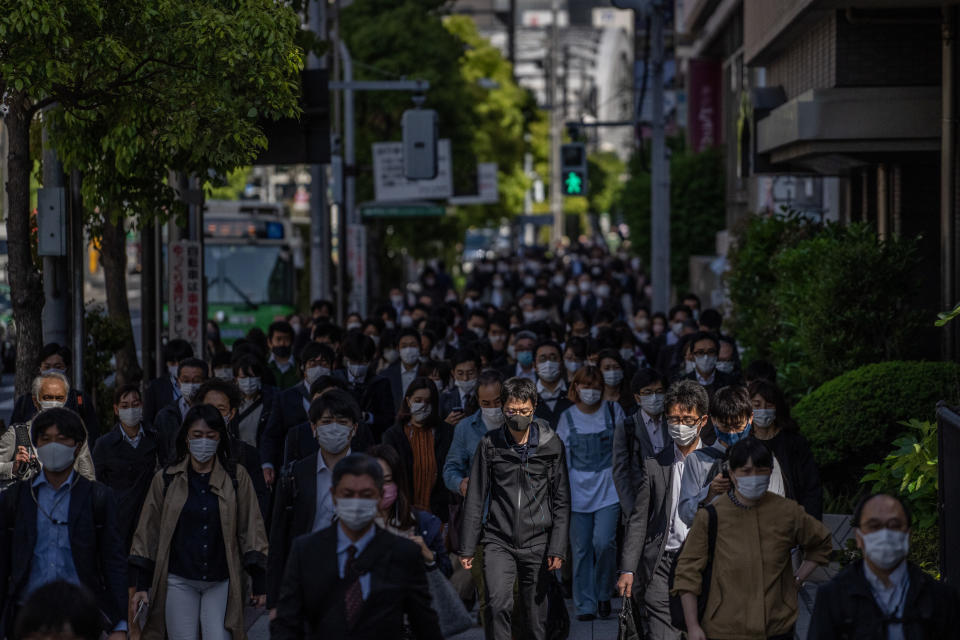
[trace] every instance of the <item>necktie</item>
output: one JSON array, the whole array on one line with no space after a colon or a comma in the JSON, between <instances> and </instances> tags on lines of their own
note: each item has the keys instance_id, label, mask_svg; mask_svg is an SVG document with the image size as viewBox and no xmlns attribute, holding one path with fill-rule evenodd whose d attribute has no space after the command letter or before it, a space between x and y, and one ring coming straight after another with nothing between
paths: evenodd
<instances>
[{"instance_id":1,"label":"necktie","mask_svg":"<svg viewBox=\"0 0 960 640\"><path fill-rule=\"evenodd\" d=\"M362 591L358 576L351 576L351 572L353 567L357 551L356 547L352 545L347 549L347 560L344 573L344 578L348 580L352 578L352 582L349 583L344 594L344 600L346 619L348 628L352 628L355 624L359 616L362 607L363 601Z\"/></svg>"}]
</instances>

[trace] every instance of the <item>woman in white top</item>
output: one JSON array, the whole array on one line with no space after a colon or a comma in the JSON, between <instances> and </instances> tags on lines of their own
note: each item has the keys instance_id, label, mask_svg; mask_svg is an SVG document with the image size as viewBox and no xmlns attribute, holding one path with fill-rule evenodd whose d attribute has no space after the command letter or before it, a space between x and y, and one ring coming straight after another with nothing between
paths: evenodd
<instances>
[{"instance_id":1,"label":"woman in white top","mask_svg":"<svg viewBox=\"0 0 960 640\"><path fill-rule=\"evenodd\" d=\"M575 403L560 416L557 433L566 446L571 494L570 542L573 561L573 597L578 620L585 621L608 616L611 610L610 602L614 587L616 567L616 527L619 516L619 503L612 476L612 449L614 425L626 417L618 403L603 401L604 380L599 368L587 366L576 372L572 379L568 398Z\"/></svg>"}]
</instances>

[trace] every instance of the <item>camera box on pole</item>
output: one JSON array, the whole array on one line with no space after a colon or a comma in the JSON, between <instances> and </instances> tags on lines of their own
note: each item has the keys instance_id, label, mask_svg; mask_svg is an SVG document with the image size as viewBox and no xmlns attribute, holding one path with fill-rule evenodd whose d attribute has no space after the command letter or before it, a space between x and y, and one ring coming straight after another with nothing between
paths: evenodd
<instances>
[{"instance_id":1,"label":"camera box on pole","mask_svg":"<svg viewBox=\"0 0 960 640\"><path fill-rule=\"evenodd\" d=\"M437 177L438 169L437 136L437 112L433 110L417 109L404 111L402 119L404 163L405 177L410 180L429 180Z\"/></svg>"}]
</instances>

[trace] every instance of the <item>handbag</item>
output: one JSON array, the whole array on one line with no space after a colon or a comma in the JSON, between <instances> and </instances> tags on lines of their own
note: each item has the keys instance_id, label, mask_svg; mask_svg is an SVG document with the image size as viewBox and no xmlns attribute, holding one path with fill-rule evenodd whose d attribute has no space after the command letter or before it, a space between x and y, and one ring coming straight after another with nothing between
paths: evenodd
<instances>
[{"instance_id":1,"label":"handbag","mask_svg":"<svg viewBox=\"0 0 960 640\"><path fill-rule=\"evenodd\" d=\"M624 597L622 600L622 607L619 615L617 640L642 640L642 635L636 621L636 614L632 598Z\"/></svg>"},{"instance_id":2,"label":"handbag","mask_svg":"<svg viewBox=\"0 0 960 640\"><path fill-rule=\"evenodd\" d=\"M473 628L475 621L468 611L451 583L441 571L436 567L426 572L428 587L431 595L432 605L438 616L440 630L444 637L449 637Z\"/></svg>"},{"instance_id":3,"label":"handbag","mask_svg":"<svg viewBox=\"0 0 960 640\"><path fill-rule=\"evenodd\" d=\"M704 506L708 514L708 549L707 562L702 574L701 590L697 602L697 621L702 621L706 607L711 582L717 535L717 512L713 505ZM686 622L680 596L671 595L669 600L671 619L671 625L678 630L687 631ZM670 593L674 590L675 573L679 557L683 547L681 546L671 568L669 580Z\"/></svg>"},{"instance_id":4,"label":"handbag","mask_svg":"<svg viewBox=\"0 0 960 640\"><path fill-rule=\"evenodd\" d=\"M548 607L548 616L546 626L546 635L548 640L564 640L569 636L570 628L570 619L564 599L563 588L554 572L549 572L547 597Z\"/></svg>"}]
</instances>

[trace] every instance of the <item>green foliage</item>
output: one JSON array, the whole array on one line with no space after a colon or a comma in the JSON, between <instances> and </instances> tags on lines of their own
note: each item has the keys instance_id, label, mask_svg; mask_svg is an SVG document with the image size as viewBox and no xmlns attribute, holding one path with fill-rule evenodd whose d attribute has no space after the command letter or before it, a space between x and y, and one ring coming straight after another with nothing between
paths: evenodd
<instances>
[{"instance_id":1,"label":"green foliage","mask_svg":"<svg viewBox=\"0 0 960 640\"><path fill-rule=\"evenodd\" d=\"M724 175L721 152L713 147L697 154L682 147L680 141L674 139L671 146L675 147L670 160L671 187L670 191L671 281L677 288L689 287L689 256L715 254L715 234L725 226L725 195ZM629 164L630 177L623 189L621 207L630 230L630 237L633 251L650 263L650 174L643 170L640 158L635 156Z\"/></svg>"},{"instance_id":2,"label":"green foliage","mask_svg":"<svg viewBox=\"0 0 960 640\"><path fill-rule=\"evenodd\" d=\"M866 466L867 474L861 479L861 483L870 485L871 492L900 495L907 501L913 514L916 528L925 529L934 525L938 517L937 507L938 483L938 435L936 422L912 420L899 422L909 430L893 442L893 450L881 463L873 463Z\"/></svg>"},{"instance_id":3,"label":"green foliage","mask_svg":"<svg viewBox=\"0 0 960 640\"><path fill-rule=\"evenodd\" d=\"M613 152L596 152L588 155L589 208L592 213L609 213L614 214L618 212L623 185L622 177L626 168L625 163Z\"/></svg>"},{"instance_id":4,"label":"green foliage","mask_svg":"<svg viewBox=\"0 0 960 640\"><path fill-rule=\"evenodd\" d=\"M960 302L952 310L939 313L938 318L935 323L935 326L942 327L960 315Z\"/></svg>"},{"instance_id":5,"label":"green foliage","mask_svg":"<svg viewBox=\"0 0 960 640\"><path fill-rule=\"evenodd\" d=\"M104 381L114 373L114 368L111 362L113 355L130 339L129 326L112 320L100 305L87 310L85 317L85 325L87 333L87 340L84 351L84 371L85 385L88 394L92 394L97 410L100 425L105 428L115 423L112 399L113 388L106 385Z\"/></svg>"},{"instance_id":6,"label":"green foliage","mask_svg":"<svg viewBox=\"0 0 960 640\"><path fill-rule=\"evenodd\" d=\"M891 361L859 367L827 382L803 398L795 407L793 415L809 442L814 455L820 466L824 486L831 495L840 495L858 484L865 466L883 458L900 431L899 422L912 419L933 420L937 401L955 402L960 399L960 365L950 362Z\"/></svg>"}]
</instances>

